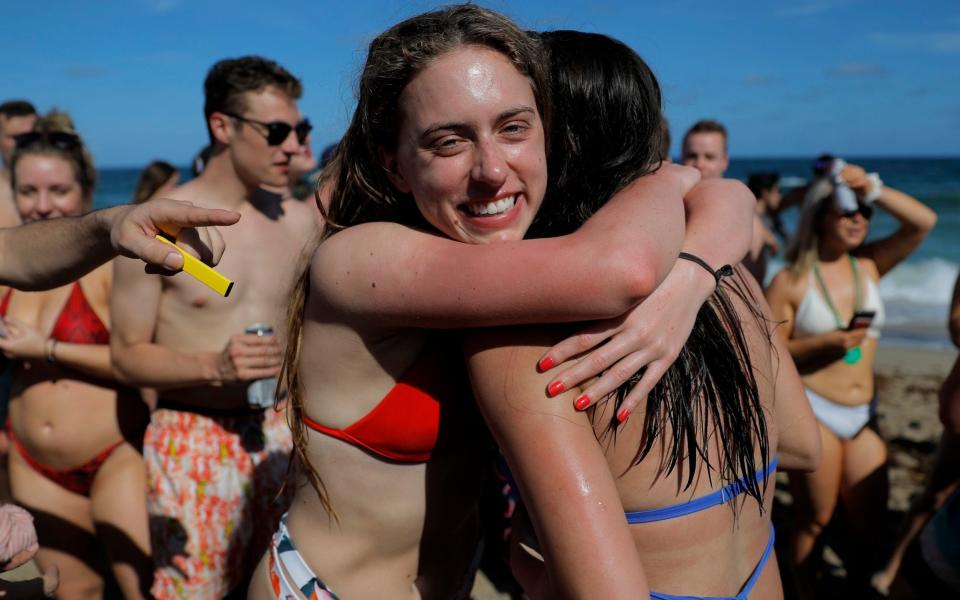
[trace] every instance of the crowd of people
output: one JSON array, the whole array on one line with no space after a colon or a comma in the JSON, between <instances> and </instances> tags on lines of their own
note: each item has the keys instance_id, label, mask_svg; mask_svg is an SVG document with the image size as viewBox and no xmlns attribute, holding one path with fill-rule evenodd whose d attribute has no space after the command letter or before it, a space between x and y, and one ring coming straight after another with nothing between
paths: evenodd
<instances>
[{"instance_id":1,"label":"crowd of people","mask_svg":"<svg viewBox=\"0 0 960 600\"><path fill-rule=\"evenodd\" d=\"M891 559L862 537L886 508L885 446L875 431L873 369L884 312L876 282L920 245L937 218L924 204L837 157L820 157L812 183L781 198L776 173L755 173L748 185L722 178L728 165L727 130L715 121L700 121L683 136L681 164L672 164L658 78L635 50L605 35L572 31L526 32L501 14L473 5L455 5L406 19L372 39L358 84L357 105L345 134L319 164L310 150L311 125L299 108L301 81L275 61L252 55L213 64L203 85L209 145L194 160L194 178L181 184L175 167L159 160L144 169L130 206L90 212L98 171L70 115L17 101L1 104L0 253L0 350L10 361L9 407L0 444L9 465L10 504L0 509L0 568L35 560L42 578L0 587L8 597L338 599L469 598L479 565L508 564L504 590L531 598L816 598L822 532L840 504L847 543L840 547L853 589L886 591L924 525L955 526L960 365L944 385L942 458ZM782 564L794 567L785 591L774 547L774 475L787 471L798 517ZM179 271L183 257L152 237L161 232L238 282L224 298ZM901 224L895 234L865 244L870 215L883 208ZM957 574L942 555L920 560L948 590ZM768 257L786 245L787 267L764 288ZM799 227L788 238L778 214L792 203L800 208ZM960 330L960 281L953 324ZM320 171L305 195L304 174Z\"/></svg>"}]
</instances>

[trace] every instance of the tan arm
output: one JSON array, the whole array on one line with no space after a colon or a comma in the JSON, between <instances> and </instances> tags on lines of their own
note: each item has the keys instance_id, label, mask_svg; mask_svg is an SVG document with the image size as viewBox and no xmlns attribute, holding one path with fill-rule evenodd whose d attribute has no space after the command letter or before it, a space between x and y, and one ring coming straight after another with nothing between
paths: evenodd
<instances>
[{"instance_id":1,"label":"tan arm","mask_svg":"<svg viewBox=\"0 0 960 600\"><path fill-rule=\"evenodd\" d=\"M527 329L490 331L474 335L467 345L468 364L479 405L505 455L522 493L543 552L551 586L559 598L641 598L648 593L643 569L628 527L613 478L585 413L578 413L571 408L573 392L561 401L545 398L544 388L550 379L532 368L536 358L551 341L546 335ZM584 557L589 557L589 568L585 568Z\"/></svg>"}]
</instances>

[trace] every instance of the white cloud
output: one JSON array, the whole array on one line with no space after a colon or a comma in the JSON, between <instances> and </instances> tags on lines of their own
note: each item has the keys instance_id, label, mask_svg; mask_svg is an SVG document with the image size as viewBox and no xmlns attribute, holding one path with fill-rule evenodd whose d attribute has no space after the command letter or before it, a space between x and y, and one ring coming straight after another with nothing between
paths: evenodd
<instances>
[{"instance_id":1,"label":"white cloud","mask_svg":"<svg viewBox=\"0 0 960 600\"><path fill-rule=\"evenodd\" d=\"M918 50L934 53L960 53L960 31L945 31L943 32L905 33L895 33L879 32L871 33L868 37L871 41L878 45L890 48Z\"/></svg>"}]
</instances>

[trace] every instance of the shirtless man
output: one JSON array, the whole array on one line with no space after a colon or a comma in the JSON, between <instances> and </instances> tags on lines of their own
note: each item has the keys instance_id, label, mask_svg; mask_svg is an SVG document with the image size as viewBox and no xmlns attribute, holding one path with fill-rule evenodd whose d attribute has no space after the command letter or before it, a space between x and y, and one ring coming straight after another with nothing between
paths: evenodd
<instances>
[{"instance_id":1,"label":"shirtless man","mask_svg":"<svg viewBox=\"0 0 960 600\"><path fill-rule=\"evenodd\" d=\"M0 159L2 159L2 168L0 168L0 228L12 227L20 224L20 218L13 201L9 168L10 160L16 144L16 136L26 133L32 130L37 114L36 110L32 104L23 100L12 100L0 104Z\"/></svg>"},{"instance_id":2,"label":"shirtless man","mask_svg":"<svg viewBox=\"0 0 960 600\"><path fill-rule=\"evenodd\" d=\"M158 388L160 400L145 437L152 547L157 570L152 592L158 598L220 598L241 584L262 552L286 505L278 495L286 474L291 438L283 414L247 403L249 383L276 376L281 362L281 346L273 335L244 334L245 328L258 323L282 330L287 302L304 246L317 228L310 204L256 192L262 186L285 186L291 157L299 151L310 127L301 119L296 102L302 92L300 82L276 63L254 56L221 61L212 67L205 82L205 116L214 150L201 176L174 190L170 196L241 213L240 223L222 231L228 249L218 269L238 283L226 300L184 275L165 278L147 275L135 261L117 261L112 305L113 315L112 355L117 376L134 385Z\"/></svg>"},{"instance_id":3,"label":"shirtless man","mask_svg":"<svg viewBox=\"0 0 960 600\"><path fill-rule=\"evenodd\" d=\"M685 134L682 146L682 163L697 168L701 173L703 179L722 178L729 165L727 129L719 122L712 120L701 120L694 124ZM760 214L755 213L753 220L753 233L750 251L742 262L762 286L764 281L768 248L777 251L775 246L771 248L770 242L776 243L774 236L763 222Z\"/></svg>"}]
</instances>

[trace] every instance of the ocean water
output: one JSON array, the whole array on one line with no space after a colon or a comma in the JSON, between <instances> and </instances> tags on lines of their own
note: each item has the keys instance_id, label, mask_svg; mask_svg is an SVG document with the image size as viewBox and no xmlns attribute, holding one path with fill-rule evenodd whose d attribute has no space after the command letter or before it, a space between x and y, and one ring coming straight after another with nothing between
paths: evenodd
<instances>
[{"instance_id":1,"label":"ocean water","mask_svg":"<svg viewBox=\"0 0 960 600\"><path fill-rule=\"evenodd\" d=\"M912 195L938 212L938 225L915 253L881 280L880 291L887 309L887 323L881 343L902 343L934 347L946 347L950 345L946 327L947 313L954 283L960 269L960 158L930 159L902 158L867 158L847 157L848 161L880 174L885 183ZM732 159L727 176L745 180L753 171L777 171L781 177L781 184L784 189L805 183L810 176L810 158L796 159ZM129 202L138 176L138 169L103 169L100 174L94 205L99 208ZM892 233L897 227L896 220L879 210L873 219L868 239L876 239ZM788 233L795 228L798 211L794 209L784 214L784 222ZM181 182L190 176L188 168L181 168ZM771 275L783 263L775 258Z\"/></svg>"}]
</instances>

